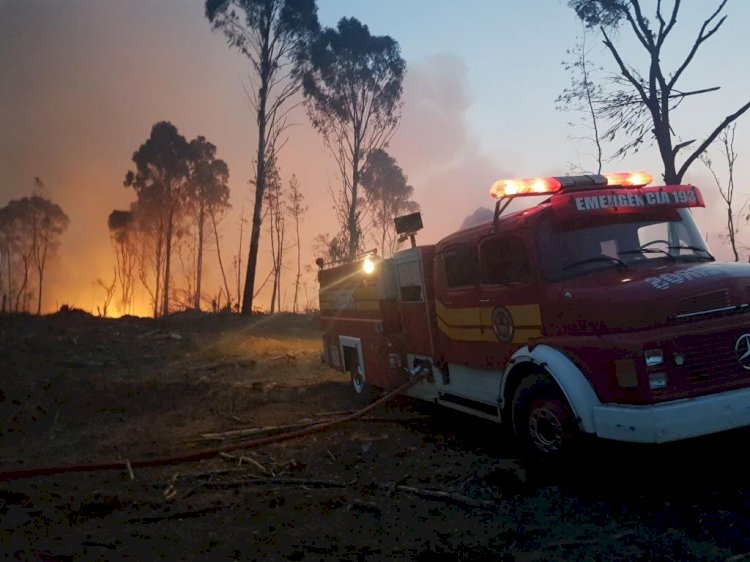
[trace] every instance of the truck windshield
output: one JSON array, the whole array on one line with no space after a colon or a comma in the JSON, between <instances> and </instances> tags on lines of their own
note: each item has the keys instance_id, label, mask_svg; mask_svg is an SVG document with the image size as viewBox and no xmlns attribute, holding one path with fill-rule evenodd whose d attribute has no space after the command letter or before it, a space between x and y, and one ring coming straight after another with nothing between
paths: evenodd
<instances>
[{"instance_id":1,"label":"truck windshield","mask_svg":"<svg viewBox=\"0 0 750 562\"><path fill-rule=\"evenodd\" d=\"M583 222L558 222L549 217L540 223L537 235L538 252L543 275L549 281L585 275L606 269L634 267L643 264L652 263L656 260L677 261L713 261L688 210L680 209L669 213L656 216L610 215Z\"/></svg>"}]
</instances>

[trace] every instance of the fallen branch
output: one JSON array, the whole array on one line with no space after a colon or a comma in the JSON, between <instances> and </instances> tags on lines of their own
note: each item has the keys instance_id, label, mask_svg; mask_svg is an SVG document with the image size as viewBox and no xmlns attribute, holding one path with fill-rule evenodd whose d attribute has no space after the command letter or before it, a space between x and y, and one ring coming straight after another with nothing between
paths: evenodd
<instances>
[{"instance_id":1,"label":"fallen branch","mask_svg":"<svg viewBox=\"0 0 750 562\"><path fill-rule=\"evenodd\" d=\"M127 520L128 523L154 523L169 520L191 518L200 517L206 514L215 512L225 508L224 504L202 508L196 510L149 517L138 517Z\"/></svg>"},{"instance_id":2,"label":"fallen branch","mask_svg":"<svg viewBox=\"0 0 750 562\"><path fill-rule=\"evenodd\" d=\"M239 468L230 468L228 469L222 469L203 472L179 475L179 480L202 479L212 478L218 476L222 476L242 474L247 474L247 470ZM152 486L160 488L164 486L163 482L158 484Z\"/></svg>"},{"instance_id":3,"label":"fallen branch","mask_svg":"<svg viewBox=\"0 0 750 562\"><path fill-rule=\"evenodd\" d=\"M239 466L244 462L248 463L258 469L265 474L273 477L275 474L274 472L269 470L263 465L258 461L249 455L235 455L227 453L220 453L220 457L232 461L236 460Z\"/></svg>"},{"instance_id":4,"label":"fallen branch","mask_svg":"<svg viewBox=\"0 0 750 562\"><path fill-rule=\"evenodd\" d=\"M219 482L209 482L203 483L203 487L214 488L234 488L251 485L297 486L310 487L337 488L346 488L350 484L342 482L310 479L288 478L259 478L253 477L247 479Z\"/></svg>"},{"instance_id":5,"label":"fallen branch","mask_svg":"<svg viewBox=\"0 0 750 562\"><path fill-rule=\"evenodd\" d=\"M215 415L221 418L231 422L241 424L245 424L249 422L240 418L232 414L226 414L215 408L211 408L210 411Z\"/></svg>"},{"instance_id":6,"label":"fallen branch","mask_svg":"<svg viewBox=\"0 0 750 562\"><path fill-rule=\"evenodd\" d=\"M493 509L497 507L495 502L479 500L460 494L453 492L447 492L438 490L424 489L401 485L394 486L396 490L408 492L425 498L451 502L478 508Z\"/></svg>"},{"instance_id":7,"label":"fallen branch","mask_svg":"<svg viewBox=\"0 0 750 562\"><path fill-rule=\"evenodd\" d=\"M210 488L237 488L245 486L265 485L314 487L327 488L349 488L355 481L347 482L324 480L292 478L280 478L276 477L270 478L252 477L247 479L218 482L206 482L201 485ZM494 509L498 508L495 502L475 499L458 493L445 491L419 488L392 483L374 484L375 489L391 492L395 490L414 494L424 498L454 503L474 508Z\"/></svg>"}]
</instances>

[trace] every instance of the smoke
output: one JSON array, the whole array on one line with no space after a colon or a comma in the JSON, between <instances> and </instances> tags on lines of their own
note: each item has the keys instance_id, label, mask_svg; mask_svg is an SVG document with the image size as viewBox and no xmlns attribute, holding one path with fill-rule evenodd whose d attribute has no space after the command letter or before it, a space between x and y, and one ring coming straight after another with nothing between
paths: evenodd
<instances>
[{"instance_id":1,"label":"smoke","mask_svg":"<svg viewBox=\"0 0 750 562\"><path fill-rule=\"evenodd\" d=\"M479 207L470 215L465 218L461 224L460 228L464 229L487 222L492 221L495 213L490 209L485 207Z\"/></svg>"},{"instance_id":2,"label":"smoke","mask_svg":"<svg viewBox=\"0 0 750 562\"><path fill-rule=\"evenodd\" d=\"M415 200L420 204L425 228L421 235L421 243L434 242L459 228L461 219L489 201L488 187L499 177L509 176L503 169L506 164L498 159L491 159L483 153L480 142L470 131L467 121L467 113L472 103L469 88L467 66L457 55L443 53L416 63L410 63L404 85L404 108L401 126L389 149L390 153L395 156L409 177L409 183L415 187Z\"/></svg>"}]
</instances>

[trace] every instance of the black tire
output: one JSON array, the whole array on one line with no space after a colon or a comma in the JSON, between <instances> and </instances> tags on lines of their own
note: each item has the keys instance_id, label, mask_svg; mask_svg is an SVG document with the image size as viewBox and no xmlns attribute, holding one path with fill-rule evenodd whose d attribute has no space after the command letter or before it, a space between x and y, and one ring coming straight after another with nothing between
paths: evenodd
<instances>
[{"instance_id":1,"label":"black tire","mask_svg":"<svg viewBox=\"0 0 750 562\"><path fill-rule=\"evenodd\" d=\"M512 407L512 419L514 434L526 450L534 456L542 458L558 458L569 455L580 439L580 431L573 413L563 393L550 377L542 374L533 374L523 379L514 392Z\"/></svg>"}]
</instances>

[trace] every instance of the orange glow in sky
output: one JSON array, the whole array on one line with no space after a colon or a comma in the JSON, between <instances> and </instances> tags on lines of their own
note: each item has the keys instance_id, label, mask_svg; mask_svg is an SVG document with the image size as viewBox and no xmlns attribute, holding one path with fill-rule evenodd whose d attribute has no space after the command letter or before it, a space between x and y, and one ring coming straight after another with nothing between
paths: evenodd
<instances>
[{"instance_id":1,"label":"orange glow in sky","mask_svg":"<svg viewBox=\"0 0 750 562\"><path fill-rule=\"evenodd\" d=\"M97 280L110 284L115 261L106 224L110 211L128 208L136 195L122 184L134 151L146 140L154 123L168 119L189 140L201 134L217 146L217 156L229 163L232 211L222 220L222 255L232 291L237 285L236 254L241 254L243 279L250 224L245 222L240 242L240 216L250 217L256 125L242 86L250 87L247 61L209 28L201 0L76 0L69 2L6 0L0 4L0 204L31 194L35 175L45 181L44 195L60 205L71 220L58 254L49 263L43 310L50 313L65 304L98 313L105 295ZM486 189L499 177L549 177L592 166L590 158L570 137L584 133L570 129L571 115L555 110L555 99L570 81L560 63L582 29L571 9L557 0L505 3L489 0L473 2L318 0L321 24L332 27L342 16L357 16L375 35L389 34L399 42L407 64L402 123L388 150L408 176L426 224L417 241L431 244L453 231L479 207L492 207ZM686 110L677 112L674 125L682 140L697 138L744 102L750 87L750 75L737 65L735 53L750 51L750 40L743 27L750 18L750 2L729 3L725 27L704 45L688 73L690 87L723 86L704 101L685 101ZM301 106L291 112L288 139L279 159L283 183L296 174L310 209L301 226L303 264L309 268L303 277L301 306L318 305L312 240L320 233L336 233L329 191L339 186L336 168ZM698 161L685 179L702 187L708 209L696 211L696 218L718 258L730 257L720 236L726 215L709 173ZM739 120L735 150L740 155L735 173L739 201L745 201L750 173L750 117ZM648 170L659 181L661 166L656 147L646 146L625 160L606 164L607 170ZM686 7L678 25L685 26L685 40L664 56L671 62L680 59L706 13L702 2ZM212 239L206 246L204 309L222 285ZM282 301L290 308L296 269L296 249L288 248ZM260 248L257 285L263 282L271 267L269 245ZM148 294L137 285L135 314L149 314ZM593 54L602 65L611 64L597 38ZM261 309L269 306L270 284L257 297ZM173 281L180 287L185 275L177 263ZM533 27L539 39L530 44L526 30ZM630 45L623 52L635 58L636 46ZM108 312L120 314L115 298Z\"/></svg>"}]
</instances>

